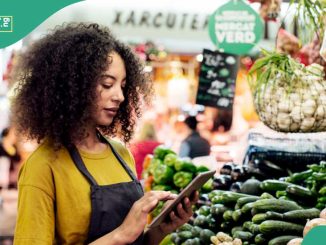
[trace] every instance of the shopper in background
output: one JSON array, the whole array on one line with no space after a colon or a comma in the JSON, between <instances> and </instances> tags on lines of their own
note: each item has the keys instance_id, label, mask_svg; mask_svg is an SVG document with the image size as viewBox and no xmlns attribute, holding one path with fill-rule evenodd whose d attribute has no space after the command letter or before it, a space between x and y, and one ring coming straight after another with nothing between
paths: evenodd
<instances>
[{"instance_id":1,"label":"shopper in background","mask_svg":"<svg viewBox=\"0 0 326 245\"><path fill-rule=\"evenodd\" d=\"M187 136L181 143L179 154L180 157L188 157L193 158L203 156L208 156L210 153L210 145L208 141L202 137L200 135L197 130L197 126L198 122L195 116L189 116L185 118L184 122L186 134Z\"/></svg>"},{"instance_id":2,"label":"shopper in background","mask_svg":"<svg viewBox=\"0 0 326 245\"><path fill-rule=\"evenodd\" d=\"M17 167L19 164L21 158L17 150L16 143L16 137L14 129L10 127L4 128L1 134L0 151L0 189L15 188L17 187Z\"/></svg>"},{"instance_id":3,"label":"shopper in background","mask_svg":"<svg viewBox=\"0 0 326 245\"><path fill-rule=\"evenodd\" d=\"M198 192L191 199L185 198L175 211L170 212L170 220L165 222L158 227L144 231L148 215L160 200L167 200L175 198L170 192L154 191L144 194L140 184L135 175L134 160L125 146L111 137L118 137L124 142L128 142L133 134L136 120L140 115L144 100L148 103L153 90L143 71L143 66L130 50L111 35L108 29L94 24L70 24L62 27L58 27L51 33L39 40L24 56L21 63L22 79L19 85L13 108L19 130L33 139L37 139L41 144L23 165L19 178L18 216L15 233L14 244L116 244L157 244L164 236L189 220L192 214L191 206L198 198Z\"/></svg>"},{"instance_id":4,"label":"shopper in background","mask_svg":"<svg viewBox=\"0 0 326 245\"><path fill-rule=\"evenodd\" d=\"M140 130L138 138L135 142L130 145L130 149L133 156L135 160L136 168L138 179L141 179L143 168L143 162L147 154L152 154L154 149L159 145L161 144L161 143L157 141L156 133L155 130L154 125L150 122L148 121L143 124Z\"/></svg>"}]
</instances>

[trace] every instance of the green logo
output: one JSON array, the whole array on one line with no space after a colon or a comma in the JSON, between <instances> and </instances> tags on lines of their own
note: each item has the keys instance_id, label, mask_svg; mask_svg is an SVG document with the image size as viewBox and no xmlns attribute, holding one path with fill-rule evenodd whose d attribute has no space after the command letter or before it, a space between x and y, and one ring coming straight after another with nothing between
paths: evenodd
<instances>
[{"instance_id":1,"label":"green logo","mask_svg":"<svg viewBox=\"0 0 326 245\"><path fill-rule=\"evenodd\" d=\"M13 30L13 16L0 16L0 32L12 32Z\"/></svg>"},{"instance_id":2,"label":"green logo","mask_svg":"<svg viewBox=\"0 0 326 245\"><path fill-rule=\"evenodd\" d=\"M303 240L302 245L313 245L326 244L326 226L324 225L319 225L321 226L317 226L310 230Z\"/></svg>"},{"instance_id":3,"label":"green logo","mask_svg":"<svg viewBox=\"0 0 326 245\"><path fill-rule=\"evenodd\" d=\"M259 42L263 35L263 23L258 13L242 0L232 0L218 8L210 17L209 22L209 34L211 39L216 46L218 50L237 55L242 55L247 53Z\"/></svg>"}]
</instances>

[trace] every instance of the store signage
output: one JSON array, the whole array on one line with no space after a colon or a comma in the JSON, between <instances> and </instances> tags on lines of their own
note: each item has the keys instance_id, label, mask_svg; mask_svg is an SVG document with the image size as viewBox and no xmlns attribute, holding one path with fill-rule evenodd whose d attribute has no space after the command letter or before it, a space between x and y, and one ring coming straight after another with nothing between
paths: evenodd
<instances>
[{"instance_id":1,"label":"store signage","mask_svg":"<svg viewBox=\"0 0 326 245\"><path fill-rule=\"evenodd\" d=\"M241 0L232 0L217 9L210 17L209 22L209 34L211 39L218 49L230 53L240 55L247 54L262 38L264 30L263 24L261 18L255 10Z\"/></svg>"},{"instance_id":2,"label":"store signage","mask_svg":"<svg viewBox=\"0 0 326 245\"><path fill-rule=\"evenodd\" d=\"M215 51L211 51L204 48L203 55L203 60L201 66L199 77L199 83L196 100L196 104L226 109L232 109L235 87L235 83L237 74L238 66L238 57L234 55L226 53L222 53Z\"/></svg>"}]
</instances>

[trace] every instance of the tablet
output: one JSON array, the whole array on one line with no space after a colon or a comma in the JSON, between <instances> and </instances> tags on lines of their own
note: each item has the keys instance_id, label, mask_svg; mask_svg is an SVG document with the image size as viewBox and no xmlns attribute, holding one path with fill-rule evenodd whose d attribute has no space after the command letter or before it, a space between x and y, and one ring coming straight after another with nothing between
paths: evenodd
<instances>
[{"instance_id":1,"label":"tablet","mask_svg":"<svg viewBox=\"0 0 326 245\"><path fill-rule=\"evenodd\" d=\"M148 228L153 228L159 226L169 215L171 211L176 208L176 207L185 197L189 197L193 192L201 188L201 186L205 184L216 172L216 170L212 170L214 171L209 171L200 173L189 183L185 189L183 189L176 199L173 200L167 207L163 209L161 213L156 217L154 219L148 226Z\"/></svg>"}]
</instances>

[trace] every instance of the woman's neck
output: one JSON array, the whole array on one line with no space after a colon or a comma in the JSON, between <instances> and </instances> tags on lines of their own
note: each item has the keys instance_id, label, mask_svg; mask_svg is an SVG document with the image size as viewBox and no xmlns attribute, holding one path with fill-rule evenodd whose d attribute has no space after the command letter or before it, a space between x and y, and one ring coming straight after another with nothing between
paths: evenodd
<instances>
[{"instance_id":1,"label":"woman's neck","mask_svg":"<svg viewBox=\"0 0 326 245\"><path fill-rule=\"evenodd\" d=\"M100 153L104 151L107 147L107 145L106 144L101 142L97 135L96 129L91 129L93 130L87 130L87 137L85 138L80 141L76 142L76 147L81 150L90 153Z\"/></svg>"}]
</instances>

